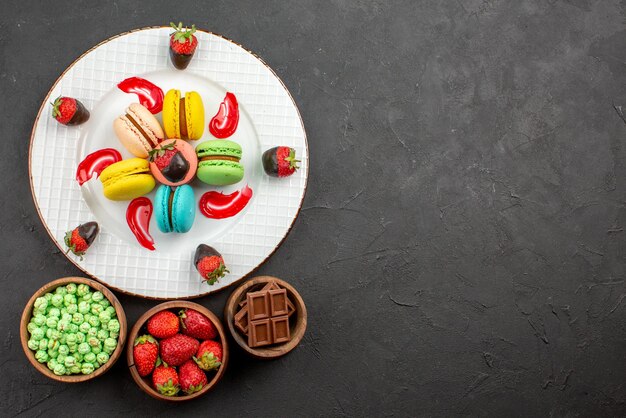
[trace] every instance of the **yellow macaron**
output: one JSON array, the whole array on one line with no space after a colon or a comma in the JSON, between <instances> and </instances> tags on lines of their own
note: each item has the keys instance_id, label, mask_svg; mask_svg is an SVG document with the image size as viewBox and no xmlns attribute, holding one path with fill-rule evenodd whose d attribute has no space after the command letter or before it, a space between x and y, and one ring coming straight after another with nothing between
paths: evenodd
<instances>
[{"instance_id":1,"label":"yellow macaron","mask_svg":"<svg viewBox=\"0 0 626 418\"><path fill-rule=\"evenodd\" d=\"M168 138L196 140L201 138L204 132L204 108L201 96L196 91L187 92L183 98L179 89L171 89L164 96L162 115L165 133Z\"/></svg>"},{"instance_id":2,"label":"yellow macaron","mask_svg":"<svg viewBox=\"0 0 626 418\"><path fill-rule=\"evenodd\" d=\"M151 175L148 161L140 158L132 158L117 162L105 168L101 173L99 178L103 185L103 193L106 198L117 201L130 200L148 193L154 189L155 185L154 177Z\"/></svg>"}]
</instances>

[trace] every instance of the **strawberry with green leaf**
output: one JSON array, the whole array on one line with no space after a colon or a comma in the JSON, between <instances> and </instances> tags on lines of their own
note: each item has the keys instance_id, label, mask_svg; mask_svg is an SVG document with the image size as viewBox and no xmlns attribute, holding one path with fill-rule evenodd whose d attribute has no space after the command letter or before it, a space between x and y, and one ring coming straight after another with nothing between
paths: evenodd
<instances>
[{"instance_id":1,"label":"strawberry with green leaf","mask_svg":"<svg viewBox=\"0 0 626 418\"><path fill-rule=\"evenodd\" d=\"M58 96L52 104L52 117L60 123L64 125L78 125L87 121L90 117L90 113L80 101L76 99L68 97Z\"/></svg>"},{"instance_id":2,"label":"strawberry with green leaf","mask_svg":"<svg viewBox=\"0 0 626 418\"><path fill-rule=\"evenodd\" d=\"M71 251L75 255L79 256L82 262L83 256L91 244L92 244L99 232L99 225L95 222L92 221L82 224L65 234L64 241L68 249L66 253Z\"/></svg>"},{"instance_id":3,"label":"strawberry with green leaf","mask_svg":"<svg viewBox=\"0 0 626 418\"><path fill-rule=\"evenodd\" d=\"M194 257L194 264L196 268L205 281L210 285L213 285L229 271L226 267L222 255L215 249L205 244L200 244L197 248Z\"/></svg>"},{"instance_id":4,"label":"strawberry with green leaf","mask_svg":"<svg viewBox=\"0 0 626 418\"><path fill-rule=\"evenodd\" d=\"M174 30L174 32L170 34L170 57L173 64L177 69L185 69L189 64L194 54L198 44L198 40L194 34L196 31L195 25L192 25L191 29L182 26L182 21L177 25L171 21L170 25Z\"/></svg>"},{"instance_id":5,"label":"strawberry with green leaf","mask_svg":"<svg viewBox=\"0 0 626 418\"><path fill-rule=\"evenodd\" d=\"M262 163L265 171L269 176L282 178L290 176L299 168L297 163L301 161L296 159L296 153L295 149L285 146L278 146L265 151L262 156Z\"/></svg>"}]
</instances>

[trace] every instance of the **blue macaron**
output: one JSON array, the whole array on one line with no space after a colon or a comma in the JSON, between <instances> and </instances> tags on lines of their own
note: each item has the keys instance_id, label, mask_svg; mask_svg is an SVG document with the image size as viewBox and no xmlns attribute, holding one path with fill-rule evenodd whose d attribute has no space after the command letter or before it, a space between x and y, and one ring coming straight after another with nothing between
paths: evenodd
<instances>
[{"instance_id":1,"label":"blue macaron","mask_svg":"<svg viewBox=\"0 0 626 418\"><path fill-rule=\"evenodd\" d=\"M192 187L188 185L184 185L173 188L162 184L157 190L155 198L155 217L159 230L165 233L173 232L184 233L188 232L192 227L195 217L195 199Z\"/></svg>"}]
</instances>

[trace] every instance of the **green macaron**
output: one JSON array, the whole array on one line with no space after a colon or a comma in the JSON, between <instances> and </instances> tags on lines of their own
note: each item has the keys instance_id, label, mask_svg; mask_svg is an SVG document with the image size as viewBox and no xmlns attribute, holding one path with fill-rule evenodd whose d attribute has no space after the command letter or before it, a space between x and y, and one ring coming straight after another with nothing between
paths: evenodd
<instances>
[{"instance_id":1,"label":"green macaron","mask_svg":"<svg viewBox=\"0 0 626 418\"><path fill-rule=\"evenodd\" d=\"M240 162L242 153L242 149L240 145L230 140L209 140L201 143L196 147L196 152L199 161L198 164L197 175L198 179L205 183L210 185L221 186L234 184L242 180L244 176L244 169Z\"/></svg>"}]
</instances>

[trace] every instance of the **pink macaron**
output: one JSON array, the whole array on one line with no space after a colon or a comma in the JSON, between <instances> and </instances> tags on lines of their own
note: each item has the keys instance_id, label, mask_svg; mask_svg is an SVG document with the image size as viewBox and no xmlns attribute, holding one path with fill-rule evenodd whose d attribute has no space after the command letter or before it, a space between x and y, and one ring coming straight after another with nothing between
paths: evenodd
<instances>
[{"instance_id":1,"label":"pink macaron","mask_svg":"<svg viewBox=\"0 0 626 418\"><path fill-rule=\"evenodd\" d=\"M126 110L125 114L115 119L113 125L114 130L121 144L130 152L137 157L142 158L148 157L148 153L164 139L164 132L158 121L147 108L137 103L132 103Z\"/></svg>"},{"instance_id":2,"label":"pink macaron","mask_svg":"<svg viewBox=\"0 0 626 418\"><path fill-rule=\"evenodd\" d=\"M150 152L150 170L157 181L163 184L171 186L179 186L188 183L192 181L196 173L198 162L197 156L192 145L181 139L169 139L162 142Z\"/></svg>"}]
</instances>

